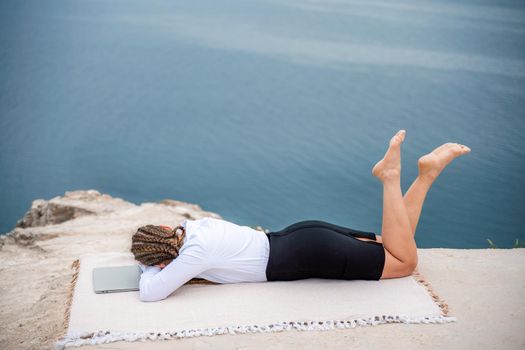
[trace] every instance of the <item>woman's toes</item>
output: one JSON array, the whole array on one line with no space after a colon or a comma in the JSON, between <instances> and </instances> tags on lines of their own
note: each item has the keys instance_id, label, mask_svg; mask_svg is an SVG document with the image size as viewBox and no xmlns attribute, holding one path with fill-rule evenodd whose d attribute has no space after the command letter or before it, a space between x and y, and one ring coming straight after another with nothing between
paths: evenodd
<instances>
[{"instance_id":1,"label":"woman's toes","mask_svg":"<svg viewBox=\"0 0 525 350\"><path fill-rule=\"evenodd\" d=\"M470 151L470 147L469 149L467 146L460 144L455 144L453 148L451 148L453 154L457 155L461 155L466 153Z\"/></svg>"},{"instance_id":2,"label":"woman's toes","mask_svg":"<svg viewBox=\"0 0 525 350\"><path fill-rule=\"evenodd\" d=\"M399 138L401 142L404 141L406 135L406 131L405 130L401 130L398 134L398 138Z\"/></svg>"},{"instance_id":3,"label":"woman's toes","mask_svg":"<svg viewBox=\"0 0 525 350\"><path fill-rule=\"evenodd\" d=\"M394 135L390 141L390 146L396 146L403 142L405 137L406 131L404 130L400 130Z\"/></svg>"},{"instance_id":4,"label":"woman's toes","mask_svg":"<svg viewBox=\"0 0 525 350\"><path fill-rule=\"evenodd\" d=\"M436 178L441 172L453 159L466 153L470 152L470 148L464 145L456 143L445 143L434 150L430 153L422 157L418 161L418 167L419 165L420 174L429 176Z\"/></svg>"}]
</instances>

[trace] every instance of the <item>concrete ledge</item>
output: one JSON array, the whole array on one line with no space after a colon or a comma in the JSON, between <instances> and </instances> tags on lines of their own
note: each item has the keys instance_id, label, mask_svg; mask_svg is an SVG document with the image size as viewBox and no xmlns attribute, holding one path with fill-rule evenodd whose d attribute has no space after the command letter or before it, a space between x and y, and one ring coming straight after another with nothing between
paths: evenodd
<instances>
[{"instance_id":1,"label":"concrete ledge","mask_svg":"<svg viewBox=\"0 0 525 350\"><path fill-rule=\"evenodd\" d=\"M52 349L55 342L65 332L68 292L71 279L71 263L83 253L100 252L129 252L132 234L140 226L147 224L162 224L174 226L184 219L210 216L221 218L219 214L206 211L194 204L171 200L137 205L93 190L78 190L48 201L36 200L26 215L24 223L15 228L7 235L0 237L0 281L0 349ZM391 324L324 331L287 331L279 333L267 333L207 336L166 341L117 342L94 346L82 346L83 349L111 349L236 348L265 349L269 347L300 349L304 348L409 349L419 348L432 349L525 349L525 248L512 249L419 249L419 271L430 284L436 294L448 304L449 315L457 317L457 322L442 324ZM75 214L63 216L64 212ZM38 219L44 214L45 220Z\"/></svg>"}]
</instances>

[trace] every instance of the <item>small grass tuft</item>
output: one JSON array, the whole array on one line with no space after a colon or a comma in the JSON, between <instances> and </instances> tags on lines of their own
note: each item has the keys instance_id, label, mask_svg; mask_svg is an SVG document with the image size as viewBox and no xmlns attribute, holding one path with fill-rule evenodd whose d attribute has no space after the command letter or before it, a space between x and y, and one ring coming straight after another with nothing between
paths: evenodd
<instances>
[{"instance_id":1,"label":"small grass tuft","mask_svg":"<svg viewBox=\"0 0 525 350\"><path fill-rule=\"evenodd\" d=\"M525 248L525 242L520 242L518 238L517 237L514 244L515 245L511 247L514 248ZM488 247L494 249L498 248L493 242L493 241L487 238L487 240L490 246Z\"/></svg>"}]
</instances>

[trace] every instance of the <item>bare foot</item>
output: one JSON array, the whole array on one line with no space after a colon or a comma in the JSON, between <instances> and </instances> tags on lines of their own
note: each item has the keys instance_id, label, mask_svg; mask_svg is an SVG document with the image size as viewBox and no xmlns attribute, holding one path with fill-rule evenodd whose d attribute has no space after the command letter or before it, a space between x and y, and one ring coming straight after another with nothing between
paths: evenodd
<instances>
[{"instance_id":1,"label":"bare foot","mask_svg":"<svg viewBox=\"0 0 525 350\"><path fill-rule=\"evenodd\" d=\"M435 180L446 166L454 159L459 156L467 153L471 151L469 147L456 143L445 143L434 150L430 153L423 156L418 160L419 175L430 179Z\"/></svg>"},{"instance_id":2,"label":"bare foot","mask_svg":"<svg viewBox=\"0 0 525 350\"><path fill-rule=\"evenodd\" d=\"M396 178L394 179L400 178L401 168L401 164L400 145L404 140L406 132L405 130L400 130L390 139L389 147L384 156L372 169L372 174L380 180L383 181L387 179Z\"/></svg>"}]
</instances>

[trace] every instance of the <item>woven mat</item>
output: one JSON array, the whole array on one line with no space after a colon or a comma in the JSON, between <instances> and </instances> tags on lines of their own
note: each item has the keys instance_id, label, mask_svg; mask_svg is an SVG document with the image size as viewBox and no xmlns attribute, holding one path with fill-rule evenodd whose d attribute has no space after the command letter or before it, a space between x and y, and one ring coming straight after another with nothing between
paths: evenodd
<instances>
[{"instance_id":1,"label":"woven mat","mask_svg":"<svg viewBox=\"0 0 525 350\"><path fill-rule=\"evenodd\" d=\"M303 280L204 285L200 284L185 284L165 299L157 302L143 302L139 300L138 291L117 293L99 294L94 293L92 283L92 271L94 267L136 264L132 253L118 253L83 254L72 264L73 274L64 326L65 333L55 344L56 349L87 344L97 344L123 340L132 341L147 339L156 340L225 334L298 330L323 330L390 323L442 323L456 321L456 317L448 315L448 305L432 291L429 284L417 271L411 276L376 281L354 280L350 281L312 278Z\"/></svg>"}]
</instances>

